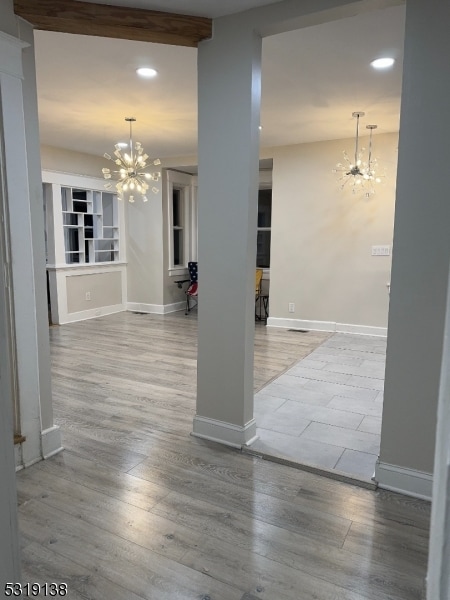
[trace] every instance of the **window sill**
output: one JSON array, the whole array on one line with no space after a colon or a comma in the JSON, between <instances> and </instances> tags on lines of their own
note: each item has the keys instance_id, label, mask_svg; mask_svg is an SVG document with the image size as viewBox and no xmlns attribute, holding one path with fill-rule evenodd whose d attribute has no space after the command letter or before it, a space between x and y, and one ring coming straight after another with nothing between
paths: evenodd
<instances>
[{"instance_id":1,"label":"window sill","mask_svg":"<svg viewBox=\"0 0 450 600\"><path fill-rule=\"evenodd\" d=\"M79 269L83 269L104 268L109 267L107 268L123 267L127 265L127 262L121 261L112 261L108 262L84 263L74 263L68 264L64 263L58 264L53 264L47 263L46 268L50 271L70 270Z\"/></svg>"},{"instance_id":2,"label":"window sill","mask_svg":"<svg viewBox=\"0 0 450 600\"><path fill-rule=\"evenodd\" d=\"M188 274L188 270L187 267L176 267L172 268L169 268L169 277L179 276L183 276Z\"/></svg>"}]
</instances>

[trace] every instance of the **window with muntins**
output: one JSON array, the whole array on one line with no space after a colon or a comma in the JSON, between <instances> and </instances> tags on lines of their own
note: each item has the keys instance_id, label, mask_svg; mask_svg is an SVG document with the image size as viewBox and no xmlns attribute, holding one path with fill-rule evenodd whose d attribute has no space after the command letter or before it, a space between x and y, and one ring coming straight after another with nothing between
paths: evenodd
<instances>
[{"instance_id":1,"label":"window with muntins","mask_svg":"<svg viewBox=\"0 0 450 600\"><path fill-rule=\"evenodd\" d=\"M259 191L258 198L257 249L256 268L270 268L271 227L272 209L272 189L260 189Z\"/></svg>"},{"instance_id":2,"label":"window with muntins","mask_svg":"<svg viewBox=\"0 0 450 600\"><path fill-rule=\"evenodd\" d=\"M183 194L183 190L179 188L173 187L172 194L172 217L173 239L173 266L179 266L184 264L184 207L182 195Z\"/></svg>"},{"instance_id":3,"label":"window with muntins","mask_svg":"<svg viewBox=\"0 0 450 600\"><path fill-rule=\"evenodd\" d=\"M196 177L185 173L167 170L166 174L167 182L168 232L168 266L170 275L178 275L185 272L188 262L197 260L197 210Z\"/></svg>"}]
</instances>

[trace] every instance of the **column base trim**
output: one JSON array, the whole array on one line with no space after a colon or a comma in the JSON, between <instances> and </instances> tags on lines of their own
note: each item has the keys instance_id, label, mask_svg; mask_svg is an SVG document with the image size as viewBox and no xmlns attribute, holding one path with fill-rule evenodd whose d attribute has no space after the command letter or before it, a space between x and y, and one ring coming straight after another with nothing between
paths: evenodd
<instances>
[{"instance_id":1,"label":"column base trim","mask_svg":"<svg viewBox=\"0 0 450 600\"><path fill-rule=\"evenodd\" d=\"M375 467L375 480L378 484L379 488L420 499L431 501L432 496L433 478L431 474L382 462L377 460Z\"/></svg>"},{"instance_id":2,"label":"column base trim","mask_svg":"<svg viewBox=\"0 0 450 600\"><path fill-rule=\"evenodd\" d=\"M186 306L186 301L182 301L174 303L162 305L156 304L152 304L129 302L125 305L127 310L133 312L139 312L151 314L166 314L179 311L184 310Z\"/></svg>"},{"instance_id":3,"label":"column base trim","mask_svg":"<svg viewBox=\"0 0 450 600\"><path fill-rule=\"evenodd\" d=\"M254 418L244 426L240 426L233 424L209 418L196 415L193 421L193 427L192 436L240 449L244 446L249 446L259 438L256 434L256 422Z\"/></svg>"},{"instance_id":4,"label":"column base trim","mask_svg":"<svg viewBox=\"0 0 450 600\"><path fill-rule=\"evenodd\" d=\"M62 445L60 428L55 425L54 426L45 430L41 431L42 457L45 459L49 458L54 455L60 452L64 449Z\"/></svg>"}]
</instances>

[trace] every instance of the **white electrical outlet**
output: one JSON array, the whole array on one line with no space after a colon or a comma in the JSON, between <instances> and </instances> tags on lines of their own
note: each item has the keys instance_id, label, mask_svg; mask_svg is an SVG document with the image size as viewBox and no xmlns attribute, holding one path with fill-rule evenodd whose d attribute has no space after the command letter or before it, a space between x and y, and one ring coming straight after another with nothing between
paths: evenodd
<instances>
[{"instance_id":1,"label":"white electrical outlet","mask_svg":"<svg viewBox=\"0 0 450 600\"><path fill-rule=\"evenodd\" d=\"M85 300L88 301L92 300L91 299L91 292L86 292L85 296Z\"/></svg>"},{"instance_id":2,"label":"white electrical outlet","mask_svg":"<svg viewBox=\"0 0 450 600\"><path fill-rule=\"evenodd\" d=\"M288 308L288 309L290 313L294 313L295 311L295 304L293 303L289 303Z\"/></svg>"}]
</instances>

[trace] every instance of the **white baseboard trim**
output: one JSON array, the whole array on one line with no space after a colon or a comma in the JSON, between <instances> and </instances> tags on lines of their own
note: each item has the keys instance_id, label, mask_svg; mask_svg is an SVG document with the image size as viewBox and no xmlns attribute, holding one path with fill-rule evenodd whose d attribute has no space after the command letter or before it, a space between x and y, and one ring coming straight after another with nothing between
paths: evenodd
<instances>
[{"instance_id":1,"label":"white baseboard trim","mask_svg":"<svg viewBox=\"0 0 450 600\"><path fill-rule=\"evenodd\" d=\"M289 329L299 329L311 331L321 331L337 333L347 333L363 335L368 335L382 337L387 337L387 328L371 326L349 324L345 324L329 321L320 321L296 319L269 317L266 326Z\"/></svg>"},{"instance_id":2,"label":"white baseboard trim","mask_svg":"<svg viewBox=\"0 0 450 600\"><path fill-rule=\"evenodd\" d=\"M28 461L23 464L23 468L27 468L43 460L42 456L39 457L31 459L33 460Z\"/></svg>"},{"instance_id":3,"label":"white baseboard trim","mask_svg":"<svg viewBox=\"0 0 450 600\"><path fill-rule=\"evenodd\" d=\"M242 448L242 446L249 446L259 438L256 434L256 423L255 418L248 422L245 426L241 426L196 415L194 418L192 436L219 443L236 448Z\"/></svg>"},{"instance_id":4,"label":"white baseboard trim","mask_svg":"<svg viewBox=\"0 0 450 600\"><path fill-rule=\"evenodd\" d=\"M46 459L62 451L63 449L61 441L61 432L58 426L54 425L54 426L45 430L41 431L42 455L44 459Z\"/></svg>"},{"instance_id":5,"label":"white baseboard trim","mask_svg":"<svg viewBox=\"0 0 450 600\"><path fill-rule=\"evenodd\" d=\"M433 478L431 474L403 467L381 462L378 459L375 466L375 479L379 488L399 493L416 498L431 501L432 496Z\"/></svg>"},{"instance_id":6,"label":"white baseboard trim","mask_svg":"<svg viewBox=\"0 0 450 600\"><path fill-rule=\"evenodd\" d=\"M336 323L336 332L341 333L349 333L353 334L374 336L381 337L387 337L387 327L383 327L369 326L360 325L346 324Z\"/></svg>"},{"instance_id":7,"label":"white baseboard trim","mask_svg":"<svg viewBox=\"0 0 450 600\"><path fill-rule=\"evenodd\" d=\"M15 464L15 468L16 472L23 469L24 467L23 462L22 443L18 444L15 444L14 446Z\"/></svg>"},{"instance_id":8,"label":"white baseboard trim","mask_svg":"<svg viewBox=\"0 0 450 600\"><path fill-rule=\"evenodd\" d=\"M151 314L166 314L179 311L184 310L187 302L183 301L174 303L162 305L128 302L126 306L126 310L133 312L139 312Z\"/></svg>"},{"instance_id":9,"label":"white baseboard trim","mask_svg":"<svg viewBox=\"0 0 450 600\"><path fill-rule=\"evenodd\" d=\"M62 316L57 324L63 324L81 321L91 319L116 313L125 311L126 309L125 305L119 304L120 305L115 305L96 308L78 312L68 313Z\"/></svg>"}]
</instances>

